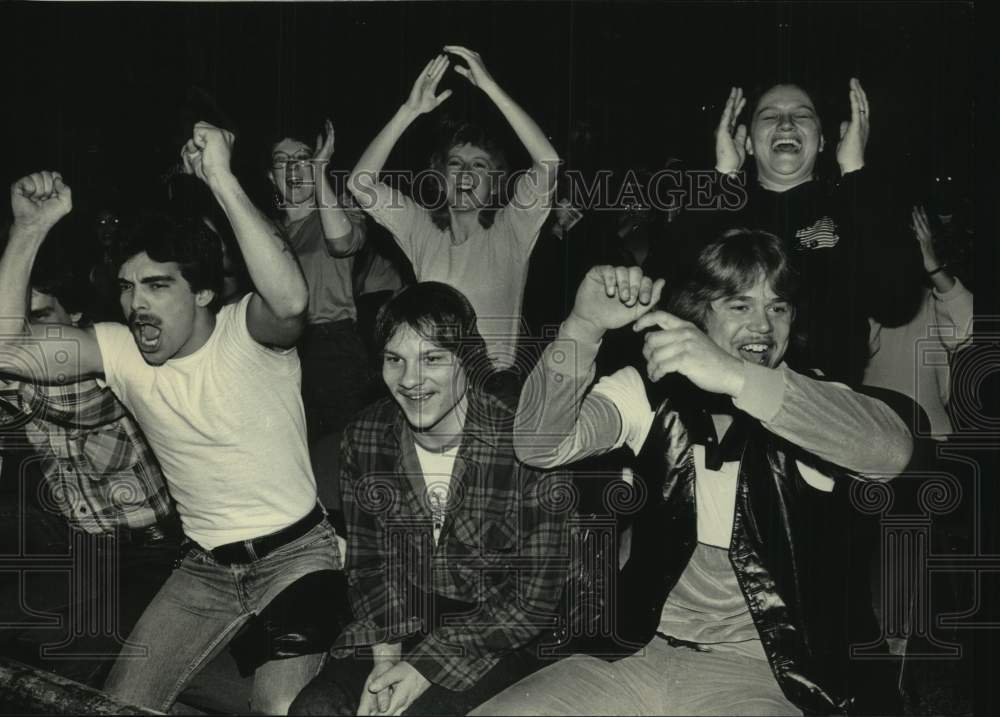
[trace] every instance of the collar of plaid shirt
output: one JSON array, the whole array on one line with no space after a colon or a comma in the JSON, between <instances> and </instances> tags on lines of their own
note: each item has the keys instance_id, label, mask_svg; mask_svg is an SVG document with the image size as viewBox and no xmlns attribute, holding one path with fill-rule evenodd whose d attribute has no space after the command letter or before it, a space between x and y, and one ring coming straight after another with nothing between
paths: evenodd
<instances>
[{"instance_id":1,"label":"collar of plaid shirt","mask_svg":"<svg viewBox=\"0 0 1000 717\"><path fill-rule=\"evenodd\" d=\"M469 387L466 394L468 398L465 421L463 425L456 466L456 483L461 484L468 479L468 466L488 464L491 457L500 446L504 426L503 422L512 423L512 412L496 397ZM412 488L411 496L423 496L427 493L424 478L415 450L415 439L402 411L397 409L395 419L385 426L386 445L394 446L400 473L407 476ZM420 500L422 511L430 517L429 507Z\"/></svg>"},{"instance_id":2,"label":"collar of plaid shirt","mask_svg":"<svg viewBox=\"0 0 1000 717\"><path fill-rule=\"evenodd\" d=\"M461 444L468 443L467 438L482 442L494 448L499 447L501 434L504 427L501 422L512 423L509 409L496 397L469 387L466 393L468 400L465 421L462 430ZM412 431L402 411L398 410L394 421L386 425L385 432L397 445L403 445L404 434L412 442Z\"/></svg>"}]
</instances>

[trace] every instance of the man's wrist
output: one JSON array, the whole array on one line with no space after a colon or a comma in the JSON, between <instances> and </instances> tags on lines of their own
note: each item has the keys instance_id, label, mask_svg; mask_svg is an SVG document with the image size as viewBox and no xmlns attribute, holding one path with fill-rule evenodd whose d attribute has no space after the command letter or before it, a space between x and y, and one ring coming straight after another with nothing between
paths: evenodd
<instances>
[{"instance_id":1,"label":"man's wrist","mask_svg":"<svg viewBox=\"0 0 1000 717\"><path fill-rule=\"evenodd\" d=\"M605 331L592 321L572 312L564 322L563 329L564 337L587 342L593 344L599 344L603 338Z\"/></svg>"},{"instance_id":2,"label":"man's wrist","mask_svg":"<svg viewBox=\"0 0 1000 717\"><path fill-rule=\"evenodd\" d=\"M848 163L840 164L841 175L842 177L854 172L861 170L865 165L863 160L858 163Z\"/></svg>"},{"instance_id":3,"label":"man's wrist","mask_svg":"<svg viewBox=\"0 0 1000 717\"><path fill-rule=\"evenodd\" d=\"M239 182L229 169L224 170L218 170L210 174L206 174L206 181L209 187L214 193L219 194L227 193L240 188Z\"/></svg>"},{"instance_id":4,"label":"man's wrist","mask_svg":"<svg viewBox=\"0 0 1000 717\"><path fill-rule=\"evenodd\" d=\"M727 380L728 385L726 392L730 397L735 398L741 394L744 388L746 379L746 361L733 358L733 364Z\"/></svg>"},{"instance_id":5,"label":"man's wrist","mask_svg":"<svg viewBox=\"0 0 1000 717\"><path fill-rule=\"evenodd\" d=\"M409 105L408 103L404 102L397 112L397 119L407 124L412 122L421 114L422 114L420 110Z\"/></svg>"},{"instance_id":6,"label":"man's wrist","mask_svg":"<svg viewBox=\"0 0 1000 717\"><path fill-rule=\"evenodd\" d=\"M9 241L13 242L32 243L42 243L54 224L47 222L20 222L15 220L10 229Z\"/></svg>"}]
</instances>

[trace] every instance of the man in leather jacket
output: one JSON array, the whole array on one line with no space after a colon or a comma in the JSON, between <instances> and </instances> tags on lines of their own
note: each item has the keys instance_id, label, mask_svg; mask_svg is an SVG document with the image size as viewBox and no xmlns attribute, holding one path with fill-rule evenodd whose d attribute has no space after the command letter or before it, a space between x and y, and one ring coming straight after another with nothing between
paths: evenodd
<instances>
[{"instance_id":1,"label":"man in leather jacket","mask_svg":"<svg viewBox=\"0 0 1000 717\"><path fill-rule=\"evenodd\" d=\"M638 457L638 470L631 486L637 505L630 556L619 577L614 638L627 657L614 662L580 656L561 661L525 679L478 708L473 714L783 714L891 711L891 704L871 701L872 663L851 663L850 647L878 638L866 581L850 561L857 501L876 483L902 472L912 453L912 434L889 406L840 384L818 380L789 369L782 361L793 333L795 278L779 238L761 231L732 230L704 248L666 303L668 311L654 310L665 285L634 268L594 267L582 282L571 314L533 371L522 393L514 434L518 458L534 466L552 467L627 445ZM643 347L648 383L630 366L600 380L591 391L595 358L603 332L632 323L635 331L651 328ZM567 358L567 341L575 345L575 360Z\"/></svg>"}]
</instances>

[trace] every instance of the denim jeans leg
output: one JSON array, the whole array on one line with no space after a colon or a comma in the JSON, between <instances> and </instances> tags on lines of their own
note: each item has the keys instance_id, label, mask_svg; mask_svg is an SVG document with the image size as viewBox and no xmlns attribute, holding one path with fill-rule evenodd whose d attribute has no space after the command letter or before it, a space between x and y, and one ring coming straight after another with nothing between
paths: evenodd
<instances>
[{"instance_id":1,"label":"denim jeans leg","mask_svg":"<svg viewBox=\"0 0 1000 717\"><path fill-rule=\"evenodd\" d=\"M105 684L104 690L125 702L166 712L192 676L228 642L238 627L250 617L250 612L243 608L230 568L217 564L196 548L172 574L142 615L129 637L129 642L146 648L146 657L118 658Z\"/></svg>"},{"instance_id":2,"label":"denim jeans leg","mask_svg":"<svg viewBox=\"0 0 1000 717\"><path fill-rule=\"evenodd\" d=\"M291 542L250 566L243 583L250 607L255 612L259 612L287 587L304 575L321 570L340 570L344 566L334 530L325 520L300 538ZM295 658L271 661L258 668L255 674L253 693L254 711L283 714L301 690L314 678L321 668L323 653Z\"/></svg>"},{"instance_id":3,"label":"denim jeans leg","mask_svg":"<svg viewBox=\"0 0 1000 717\"><path fill-rule=\"evenodd\" d=\"M269 661L256 670L249 708L253 714L270 715L286 715L294 699L319 673L324 663L325 653L317 653L293 658Z\"/></svg>"},{"instance_id":4,"label":"denim jeans leg","mask_svg":"<svg viewBox=\"0 0 1000 717\"><path fill-rule=\"evenodd\" d=\"M210 555L195 548L171 576L144 613L129 638L130 643L146 646L146 658L118 659L105 685L105 690L123 701L166 711L194 675L225 646L251 614L260 611L286 587L302 576L322 569L341 569L343 565L334 532L326 521L255 563L229 566L219 564ZM271 671L288 669L294 666L265 667L257 671L262 684L254 686L255 698L262 704L290 704L299 689L311 679L317 668L299 684L279 683L268 677ZM299 673L304 668L295 664Z\"/></svg>"}]
</instances>

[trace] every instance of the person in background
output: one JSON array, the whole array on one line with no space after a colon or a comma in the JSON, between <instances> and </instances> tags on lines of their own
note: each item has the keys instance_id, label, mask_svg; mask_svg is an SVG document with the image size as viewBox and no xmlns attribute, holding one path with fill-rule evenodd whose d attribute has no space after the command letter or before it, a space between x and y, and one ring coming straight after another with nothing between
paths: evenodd
<instances>
[{"instance_id":1,"label":"person in background","mask_svg":"<svg viewBox=\"0 0 1000 717\"><path fill-rule=\"evenodd\" d=\"M361 207L390 231L412 264L417 281L439 281L455 287L470 299L478 317L479 329L487 343L489 361L495 369L510 369L515 363L518 337L521 331L521 308L530 255L549 211L560 158L539 126L496 82L477 53L461 46L445 45L442 53L428 62L414 84L409 97L366 149L349 177L348 187ZM531 157L532 167L517 180L510 202L502 200L507 163L498 144L479 127L466 124L458 127L432 157L432 168L442 175L445 205L434 212L378 179L390 154L402 134L421 115L433 111L452 95L451 89L436 95L437 87L450 65L449 54L465 62L453 69L486 94L507 121Z\"/></svg>"},{"instance_id":2,"label":"person in background","mask_svg":"<svg viewBox=\"0 0 1000 717\"><path fill-rule=\"evenodd\" d=\"M922 261L925 279L920 303L914 316L900 325L888 326L871 319L871 357L864 376L864 384L890 389L911 397L924 409L930 422L930 436L936 440L946 440L953 430L947 409L951 391L950 368L953 356L972 341L973 295L953 272L960 262L959 247L951 245L945 240L949 235L939 223L935 232L925 209L914 205L911 217L911 227ZM935 359L942 348L947 359Z\"/></svg>"},{"instance_id":3,"label":"person in background","mask_svg":"<svg viewBox=\"0 0 1000 717\"><path fill-rule=\"evenodd\" d=\"M885 212L877 179L865 164L865 152L871 125L871 110L868 98L857 78L849 80L850 119L841 122L835 153L840 176L830 184L819 176L817 163L828 144L814 98L797 84L779 83L762 92L753 106L748 126L736 123L746 101L740 88L732 87L716 130L716 174L720 205L717 211L689 211L682 214L683 225L677 236L692 237L692 255L729 228L749 226L779 235L797 272L801 275L803 289L797 309L797 328L803 339L790 346L787 361L796 370L818 370L831 379L859 386L868 357L868 317L879 288L870 272L870 251L886 238L879 221ZM753 173L741 172L747 156L753 157Z\"/></svg>"},{"instance_id":4,"label":"person in background","mask_svg":"<svg viewBox=\"0 0 1000 717\"><path fill-rule=\"evenodd\" d=\"M335 134L332 123L326 119L323 133L316 137L315 146L295 137L282 137L270 147L271 166L268 175L278 201L281 224L300 263L309 291L307 325L298 347L303 371L302 390L311 447L318 440L339 432L356 412L364 406L369 393L368 355L356 326L358 315L356 302L355 263L366 242L365 214L349 206L349 197L336 195L330 184L327 168L334 151Z\"/></svg>"}]
</instances>

